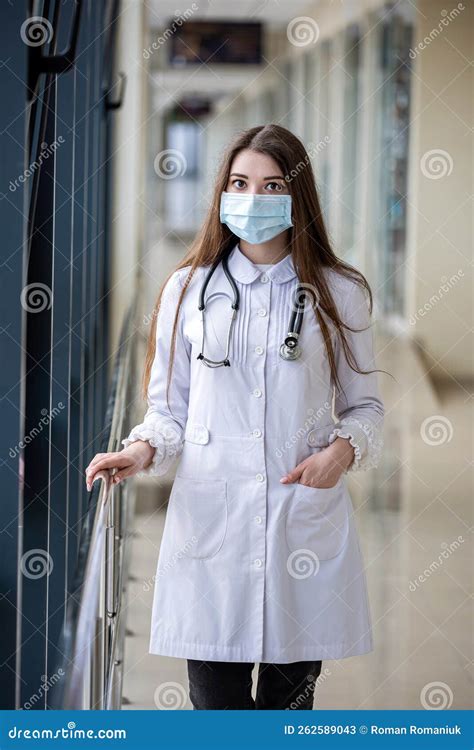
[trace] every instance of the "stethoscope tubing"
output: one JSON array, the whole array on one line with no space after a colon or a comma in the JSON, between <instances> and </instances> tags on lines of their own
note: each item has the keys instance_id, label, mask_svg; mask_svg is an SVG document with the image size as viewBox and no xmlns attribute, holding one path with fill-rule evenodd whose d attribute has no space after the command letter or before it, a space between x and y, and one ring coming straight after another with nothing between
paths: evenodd
<instances>
[{"instance_id":1,"label":"stethoscope tubing","mask_svg":"<svg viewBox=\"0 0 474 750\"><path fill-rule=\"evenodd\" d=\"M240 293L233 277L228 269L227 253L221 258L217 258L212 265L206 276L199 293L198 308L203 317L203 338L201 352L198 356L208 367L230 366L229 355L231 335L237 312L240 307ZM205 294L210 281L216 269L221 262L227 279L232 289L233 295L232 308L233 312L226 343L226 353L224 359L220 362L208 359L203 355L204 339L204 315L206 307ZM305 302L301 300L304 293L304 287L298 284L294 293L294 302L286 337L280 348L280 353L283 359L291 360L300 357L300 350L298 346L298 341L302 326L305 307Z\"/></svg>"},{"instance_id":2,"label":"stethoscope tubing","mask_svg":"<svg viewBox=\"0 0 474 750\"><path fill-rule=\"evenodd\" d=\"M227 255L221 259L219 258L214 262L203 283L199 296L198 308L201 312L205 310L205 294L208 285L219 263L222 262L223 269L233 291L233 296L232 309L236 311L239 310L240 304L240 293L234 279L228 269Z\"/></svg>"}]
</instances>

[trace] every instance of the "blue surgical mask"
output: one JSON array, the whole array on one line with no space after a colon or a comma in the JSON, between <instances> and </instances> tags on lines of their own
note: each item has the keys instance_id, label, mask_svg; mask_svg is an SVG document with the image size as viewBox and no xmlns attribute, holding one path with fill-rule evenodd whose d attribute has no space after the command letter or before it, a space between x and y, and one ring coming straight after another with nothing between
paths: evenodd
<instances>
[{"instance_id":1,"label":"blue surgical mask","mask_svg":"<svg viewBox=\"0 0 474 750\"><path fill-rule=\"evenodd\" d=\"M223 192L221 196L220 209L220 221L228 226L235 235L251 244L259 244L272 239L285 230L292 226L291 216L292 204L291 196L287 194L281 195L267 195L244 193L246 194Z\"/></svg>"}]
</instances>

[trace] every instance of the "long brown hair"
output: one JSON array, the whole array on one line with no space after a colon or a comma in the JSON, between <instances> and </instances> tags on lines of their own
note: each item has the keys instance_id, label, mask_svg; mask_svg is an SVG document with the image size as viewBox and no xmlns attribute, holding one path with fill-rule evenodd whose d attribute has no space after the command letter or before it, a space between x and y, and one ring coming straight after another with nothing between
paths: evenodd
<instances>
[{"instance_id":1,"label":"long brown hair","mask_svg":"<svg viewBox=\"0 0 474 750\"><path fill-rule=\"evenodd\" d=\"M289 193L292 197L292 218L293 226L289 234L289 247L300 283L313 290L318 301L314 308L323 335L332 378L337 389L340 385L328 322L332 322L340 339L349 367L359 374L368 374L379 370L361 371L344 335L344 328L353 332L366 329L354 329L344 323L340 318L322 268L328 267L360 284L368 293L370 314L373 306L372 294L368 282L360 271L336 257L331 245L323 219L313 171L308 153L300 140L288 130L274 123L249 129L236 136L224 154L217 174L212 201L203 224L188 252L175 269L191 266L179 298L172 334L170 358L168 368L168 390L170 383L174 358L178 315L183 297L197 267L210 265L229 250L239 239L219 219L220 196L226 189L233 161L240 151L248 149L271 156L281 169L287 183ZM156 325L163 289L171 275L164 282L155 305L148 342L143 383L143 396L146 400L155 351Z\"/></svg>"}]
</instances>

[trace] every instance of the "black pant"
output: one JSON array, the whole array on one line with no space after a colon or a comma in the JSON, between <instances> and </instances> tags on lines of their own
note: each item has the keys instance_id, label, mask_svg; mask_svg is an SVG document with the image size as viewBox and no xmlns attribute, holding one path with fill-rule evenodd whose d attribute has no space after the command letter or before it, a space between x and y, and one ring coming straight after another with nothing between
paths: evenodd
<instances>
[{"instance_id":1,"label":"black pant","mask_svg":"<svg viewBox=\"0 0 474 750\"><path fill-rule=\"evenodd\" d=\"M259 664L256 699L251 696L253 663L188 660L189 696L194 709L199 710L271 709L312 710L313 704L315 682L321 671L322 661L303 661L286 664L275 664L263 663Z\"/></svg>"}]
</instances>

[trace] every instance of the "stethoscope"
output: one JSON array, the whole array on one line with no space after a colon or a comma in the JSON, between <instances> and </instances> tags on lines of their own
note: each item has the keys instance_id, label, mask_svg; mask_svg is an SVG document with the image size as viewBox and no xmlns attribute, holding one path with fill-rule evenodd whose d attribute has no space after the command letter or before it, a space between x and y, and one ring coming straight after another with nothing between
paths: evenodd
<instances>
[{"instance_id":1,"label":"stethoscope","mask_svg":"<svg viewBox=\"0 0 474 750\"><path fill-rule=\"evenodd\" d=\"M207 366L213 368L223 366L230 366L229 353L232 331L240 304L240 293L228 267L227 257L215 261L206 275L199 296L198 308L202 315L202 334L201 353L196 357ZM223 270L232 289L233 297L231 306L232 314L227 336L225 354L223 359L219 361L211 360L204 355L206 301L205 296L208 285L216 269L220 262L222 262ZM284 360L291 361L297 360L301 355L301 348L298 343L303 320L305 303L304 298L304 287L298 284L294 293L294 299L286 337L279 349L279 354Z\"/></svg>"}]
</instances>

